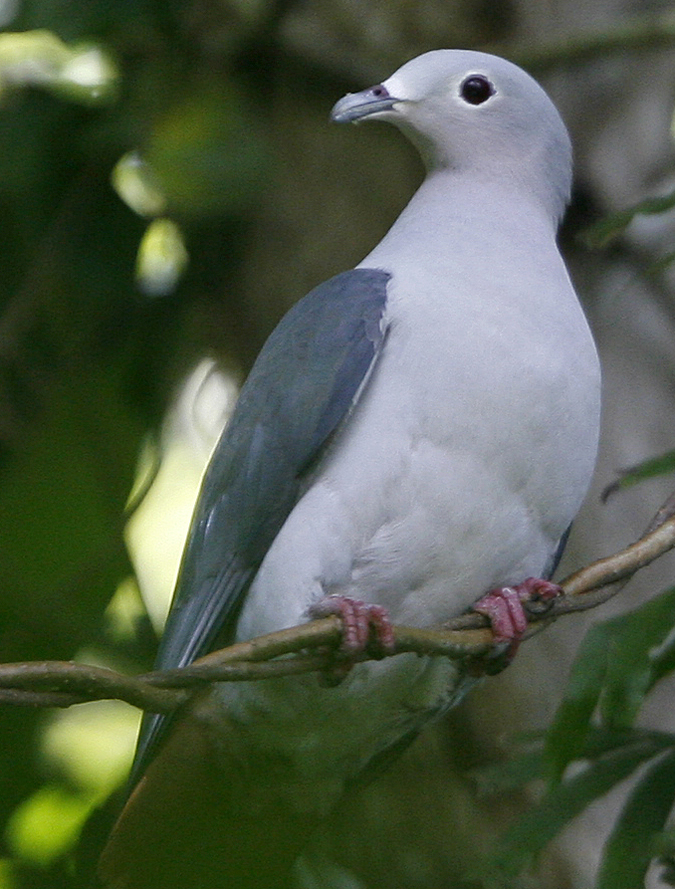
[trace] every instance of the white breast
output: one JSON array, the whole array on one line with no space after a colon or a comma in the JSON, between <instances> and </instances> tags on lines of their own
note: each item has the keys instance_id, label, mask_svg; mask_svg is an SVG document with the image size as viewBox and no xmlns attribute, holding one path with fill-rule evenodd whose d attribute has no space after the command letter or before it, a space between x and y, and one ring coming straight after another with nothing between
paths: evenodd
<instances>
[{"instance_id":1,"label":"white breast","mask_svg":"<svg viewBox=\"0 0 675 889\"><path fill-rule=\"evenodd\" d=\"M339 593L386 605L395 621L423 625L449 619L495 585L509 584L541 573L579 507L590 480L596 454L599 416L599 369L593 341L550 232L539 243L521 242L514 227L500 228L510 243L497 242L493 232L477 229L473 220L447 221L454 238L440 247L425 242L418 248L434 255L421 263L405 212L390 234L362 264L391 270L387 343L367 387L309 488L290 516L270 550L251 589L239 626L240 638L299 622L313 600L328 593Z\"/></svg>"},{"instance_id":2,"label":"white breast","mask_svg":"<svg viewBox=\"0 0 675 889\"><path fill-rule=\"evenodd\" d=\"M597 448L600 386L598 361L589 330L555 245L551 219L520 229L522 214L538 212L529 201L519 206L519 195L482 194L460 201L461 215L434 179L426 181L385 239L361 264L391 272L386 320L388 331L382 354L360 398L266 556L248 594L238 626L239 639L305 621L309 604L327 593L345 594L387 606L394 622L424 626L458 615L489 589L541 573L579 507L590 480ZM278 751L296 764L288 791L298 805L330 805L345 783L378 754L451 704L468 686L453 661L405 656L357 666L338 689L321 689L315 677L244 685L217 692L254 747Z\"/></svg>"}]
</instances>

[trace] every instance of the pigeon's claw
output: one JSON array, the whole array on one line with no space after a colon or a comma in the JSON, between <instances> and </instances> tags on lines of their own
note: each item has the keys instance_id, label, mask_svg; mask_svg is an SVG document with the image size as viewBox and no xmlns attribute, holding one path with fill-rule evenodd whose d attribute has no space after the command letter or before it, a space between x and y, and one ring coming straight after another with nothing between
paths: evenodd
<instances>
[{"instance_id":1,"label":"pigeon's claw","mask_svg":"<svg viewBox=\"0 0 675 889\"><path fill-rule=\"evenodd\" d=\"M472 605L472 609L488 617L491 623L496 650L495 655L490 655L485 665L485 672L498 672L510 664L516 654L528 624L526 610L539 611L544 607L548 607L553 600L563 593L561 587L549 581L538 578L531 577L512 587L507 586L492 590Z\"/></svg>"},{"instance_id":2,"label":"pigeon's claw","mask_svg":"<svg viewBox=\"0 0 675 889\"><path fill-rule=\"evenodd\" d=\"M375 653L390 654L394 649L394 635L392 625L387 611L383 606L370 604L347 596L331 595L323 598L312 605L309 610L310 617L315 618L337 615L343 622L343 635L340 650L344 655L353 656L369 650Z\"/></svg>"}]
</instances>

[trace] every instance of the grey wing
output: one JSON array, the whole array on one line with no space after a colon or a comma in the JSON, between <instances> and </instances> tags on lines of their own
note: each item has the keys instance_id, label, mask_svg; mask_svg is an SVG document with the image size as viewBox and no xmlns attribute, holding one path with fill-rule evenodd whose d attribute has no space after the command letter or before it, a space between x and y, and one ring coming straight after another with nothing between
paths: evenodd
<instances>
[{"instance_id":1,"label":"grey wing","mask_svg":"<svg viewBox=\"0 0 675 889\"><path fill-rule=\"evenodd\" d=\"M554 574L560 562L567 544L568 539L572 529L572 524L570 524L565 531L558 542L555 550L551 556L541 575L545 579L550 580Z\"/></svg>"},{"instance_id":2,"label":"grey wing","mask_svg":"<svg viewBox=\"0 0 675 889\"><path fill-rule=\"evenodd\" d=\"M390 274L374 269L357 269L340 274L314 289L288 312L268 339L250 373L229 422L213 454L202 484L179 573L174 599L159 650L156 669L182 667L208 651L216 639L224 646L231 638L244 597L270 545L300 496L303 477L316 464L328 440L349 412L381 349L385 333L383 320ZM166 717L148 713L142 723L133 774L137 778L143 772L166 725Z\"/></svg>"}]
</instances>

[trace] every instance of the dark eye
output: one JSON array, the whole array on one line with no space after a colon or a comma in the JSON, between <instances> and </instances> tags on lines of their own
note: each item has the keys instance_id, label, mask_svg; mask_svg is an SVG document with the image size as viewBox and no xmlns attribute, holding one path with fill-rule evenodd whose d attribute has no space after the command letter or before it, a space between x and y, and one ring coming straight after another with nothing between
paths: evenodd
<instances>
[{"instance_id":1,"label":"dark eye","mask_svg":"<svg viewBox=\"0 0 675 889\"><path fill-rule=\"evenodd\" d=\"M463 99L470 104L475 105L482 104L494 94L495 90L488 78L482 75L471 75L462 82L460 89L460 94Z\"/></svg>"}]
</instances>

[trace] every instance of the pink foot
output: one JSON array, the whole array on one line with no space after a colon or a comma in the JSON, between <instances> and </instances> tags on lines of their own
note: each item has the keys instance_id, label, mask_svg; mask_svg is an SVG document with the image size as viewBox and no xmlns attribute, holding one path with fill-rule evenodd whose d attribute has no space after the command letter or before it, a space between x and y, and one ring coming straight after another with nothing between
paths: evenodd
<instances>
[{"instance_id":1,"label":"pink foot","mask_svg":"<svg viewBox=\"0 0 675 889\"><path fill-rule=\"evenodd\" d=\"M323 598L310 607L309 613L312 618L317 618L335 615L341 618L343 625L343 637L340 648L343 654L352 655L363 653L371 644L385 653L393 652L395 644L393 629L386 609L382 606L369 604L353 598L336 595L331 595Z\"/></svg>"},{"instance_id":2,"label":"pink foot","mask_svg":"<svg viewBox=\"0 0 675 889\"><path fill-rule=\"evenodd\" d=\"M525 607L536 606L530 610L538 610L549 605L551 601L562 593L561 587L546 580L531 577L516 586L498 588L489 592L473 605L474 610L487 616L490 620L496 646L504 649L498 656L499 667L495 672L507 666L514 658L528 624Z\"/></svg>"}]
</instances>

